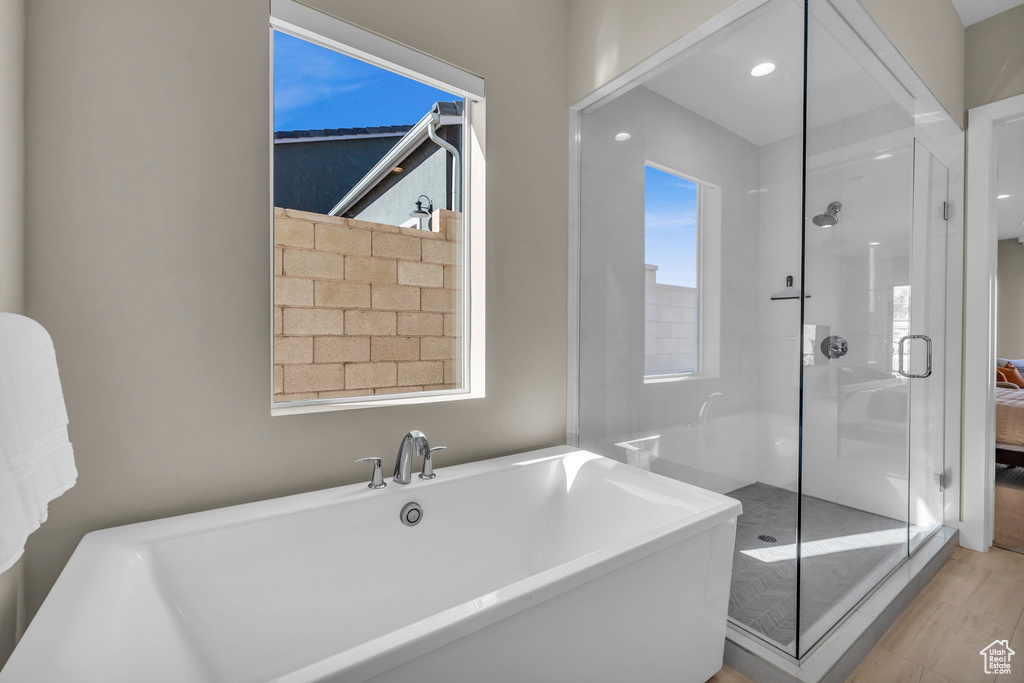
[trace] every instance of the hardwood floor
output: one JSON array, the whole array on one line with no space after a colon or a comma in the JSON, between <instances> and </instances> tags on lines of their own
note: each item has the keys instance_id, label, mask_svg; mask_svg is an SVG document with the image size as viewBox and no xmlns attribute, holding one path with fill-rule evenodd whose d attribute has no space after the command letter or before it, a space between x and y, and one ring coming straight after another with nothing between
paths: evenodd
<instances>
[{"instance_id":1,"label":"hardwood floor","mask_svg":"<svg viewBox=\"0 0 1024 683\"><path fill-rule=\"evenodd\" d=\"M708 683L751 683L749 679L727 666L724 666L719 672L708 681Z\"/></svg>"},{"instance_id":2,"label":"hardwood floor","mask_svg":"<svg viewBox=\"0 0 1024 683\"><path fill-rule=\"evenodd\" d=\"M969 683L998 681L1002 683L1024 683L1024 555L994 548L988 553L979 553L958 547L950 559L904 612L848 679L846 683ZM1010 640L1010 649L1019 654L1011 657L1011 675L985 674L980 651L995 640ZM717 683L749 683L749 679L725 666L710 682Z\"/></svg>"}]
</instances>

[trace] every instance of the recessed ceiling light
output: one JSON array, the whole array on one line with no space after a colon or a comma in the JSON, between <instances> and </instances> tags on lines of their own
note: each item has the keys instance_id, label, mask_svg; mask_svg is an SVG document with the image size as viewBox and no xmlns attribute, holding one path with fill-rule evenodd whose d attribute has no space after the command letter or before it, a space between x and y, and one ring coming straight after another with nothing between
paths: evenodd
<instances>
[{"instance_id":1,"label":"recessed ceiling light","mask_svg":"<svg viewBox=\"0 0 1024 683\"><path fill-rule=\"evenodd\" d=\"M893 154L889 153L878 154L874 159L877 160L885 160L893 157Z\"/></svg>"},{"instance_id":2,"label":"recessed ceiling light","mask_svg":"<svg viewBox=\"0 0 1024 683\"><path fill-rule=\"evenodd\" d=\"M631 133L623 131L616 134L614 139L617 141L625 141L631 138Z\"/></svg>"},{"instance_id":3,"label":"recessed ceiling light","mask_svg":"<svg viewBox=\"0 0 1024 683\"><path fill-rule=\"evenodd\" d=\"M770 62L766 62L757 65L751 70L750 74L755 77L762 77L771 73L776 69L776 65Z\"/></svg>"},{"instance_id":4,"label":"recessed ceiling light","mask_svg":"<svg viewBox=\"0 0 1024 683\"><path fill-rule=\"evenodd\" d=\"M997 199L1005 199L1013 196L1013 194L1000 194L1002 195L997 195Z\"/></svg>"},{"instance_id":5,"label":"recessed ceiling light","mask_svg":"<svg viewBox=\"0 0 1024 683\"><path fill-rule=\"evenodd\" d=\"M869 246L877 246L881 243L877 242L868 242Z\"/></svg>"}]
</instances>

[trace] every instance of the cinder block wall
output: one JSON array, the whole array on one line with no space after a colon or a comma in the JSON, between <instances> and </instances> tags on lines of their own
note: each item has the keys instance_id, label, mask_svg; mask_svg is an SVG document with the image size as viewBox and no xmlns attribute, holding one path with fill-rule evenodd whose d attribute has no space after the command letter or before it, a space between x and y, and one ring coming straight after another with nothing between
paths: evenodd
<instances>
[{"instance_id":1,"label":"cinder block wall","mask_svg":"<svg viewBox=\"0 0 1024 683\"><path fill-rule=\"evenodd\" d=\"M645 264L645 374L667 374L696 369L698 350L697 337L698 329L697 288L665 284L656 282L657 265Z\"/></svg>"},{"instance_id":2,"label":"cinder block wall","mask_svg":"<svg viewBox=\"0 0 1024 683\"><path fill-rule=\"evenodd\" d=\"M459 291L461 287L460 249L461 214L439 210L432 217L433 232L285 209L275 208L274 313L274 402L457 388L461 383Z\"/></svg>"}]
</instances>

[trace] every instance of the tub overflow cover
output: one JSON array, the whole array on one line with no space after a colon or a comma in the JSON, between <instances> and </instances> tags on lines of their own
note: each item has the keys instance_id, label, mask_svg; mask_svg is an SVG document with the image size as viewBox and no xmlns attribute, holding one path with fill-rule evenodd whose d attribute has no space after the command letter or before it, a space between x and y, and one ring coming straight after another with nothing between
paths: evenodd
<instances>
[{"instance_id":1,"label":"tub overflow cover","mask_svg":"<svg viewBox=\"0 0 1024 683\"><path fill-rule=\"evenodd\" d=\"M406 525L411 527L416 525L421 521L423 514L421 506L415 502L410 502L401 508L400 517L401 521Z\"/></svg>"}]
</instances>

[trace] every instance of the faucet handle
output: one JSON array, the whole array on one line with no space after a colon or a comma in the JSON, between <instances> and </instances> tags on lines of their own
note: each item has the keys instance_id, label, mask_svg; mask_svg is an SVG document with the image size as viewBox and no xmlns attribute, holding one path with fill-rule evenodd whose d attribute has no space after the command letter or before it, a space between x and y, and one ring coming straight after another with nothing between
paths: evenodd
<instances>
[{"instance_id":1,"label":"faucet handle","mask_svg":"<svg viewBox=\"0 0 1024 683\"><path fill-rule=\"evenodd\" d=\"M442 446L438 447L430 448L428 452L423 455L423 468L419 478L428 480L436 477L433 471L431 454L436 451L446 450L447 446Z\"/></svg>"},{"instance_id":2,"label":"faucet handle","mask_svg":"<svg viewBox=\"0 0 1024 683\"><path fill-rule=\"evenodd\" d=\"M369 462L373 462L373 470L371 480L367 487L374 489L383 489L386 485L383 479L382 462L382 458L378 457L367 457L356 460L357 463Z\"/></svg>"}]
</instances>

